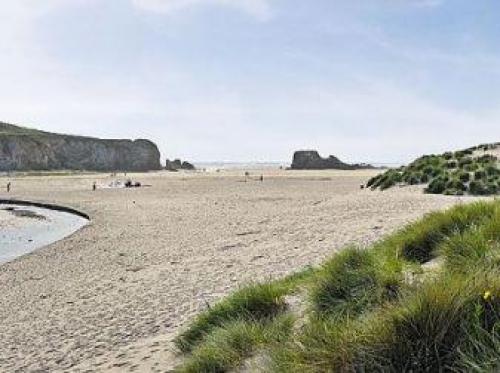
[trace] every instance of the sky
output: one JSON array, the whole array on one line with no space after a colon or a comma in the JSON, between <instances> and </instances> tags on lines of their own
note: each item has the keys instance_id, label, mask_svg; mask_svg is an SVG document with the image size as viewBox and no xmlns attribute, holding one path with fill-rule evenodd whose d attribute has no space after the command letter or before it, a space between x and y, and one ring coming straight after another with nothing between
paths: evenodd
<instances>
[{"instance_id":1,"label":"sky","mask_svg":"<svg viewBox=\"0 0 500 373\"><path fill-rule=\"evenodd\" d=\"M317 149L323 155L333 154L350 162L400 163L409 161L422 154L466 147L480 143L500 141L500 3L495 0L56 0L0 1L0 120L51 131L109 138L149 138L158 144L163 158L178 157L193 161L289 161L295 149Z\"/></svg>"}]
</instances>

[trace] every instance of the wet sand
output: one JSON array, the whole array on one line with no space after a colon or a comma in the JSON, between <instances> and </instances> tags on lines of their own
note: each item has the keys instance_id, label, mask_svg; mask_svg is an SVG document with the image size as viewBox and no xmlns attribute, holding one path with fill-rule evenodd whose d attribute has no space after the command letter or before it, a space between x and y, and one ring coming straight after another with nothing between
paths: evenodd
<instances>
[{"instance_id":1,"label":"wet sand","mask_svg":"<svg viewBox=\"0 0 500 373\"><path fill-rule=\"evenodd\" d=\"M243 172L236 171L206 174L164 173L129 175L132 179L152 186L148 188L126 189L102 189L92 192L92 182L105 186L115 179L105 175L42 177L26 177L13 180L13 188L10 196L68 205L88 213L92 220L90 224L67 238L0 266L0 372L62 371L83 372L167 371L177 361L170 340L196 314L228 293L249 282L283 276L309 265L316 265L337 250L350 244L365 245L432 210L441 209L469 199L421 194L417 188L394 189L385 192L360 190L359 186L377 171L346 171L298 172L265 170L265 182L254 181L244 182ZM7 178L0 178L0 183L6 183Z\"/></svg>"}]
</instances>

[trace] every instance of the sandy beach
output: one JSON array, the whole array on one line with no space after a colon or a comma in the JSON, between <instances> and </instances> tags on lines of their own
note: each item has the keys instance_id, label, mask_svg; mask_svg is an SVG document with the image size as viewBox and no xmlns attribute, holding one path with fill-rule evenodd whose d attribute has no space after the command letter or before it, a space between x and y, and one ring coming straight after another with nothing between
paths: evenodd
<instances>
[{"instance_id":1,"label":"sandy beach","mask_svg":"<svg viewBox=\"0 0 500 373\"><path fill-rule=\"evenodd\" d=\"M242 171L233 170L216 173L167 173L133 174L128 176L152 187L132 189L102 188L92 191L94 180L100 188L119 178L106 175L23 177L12 179L12 191L8 196L61 204L82 210L90 215L91 223L69 237L0 266L0 372L106 372L111 371L164 372L175 366L177 358L170 341L175 334L200 311L235 289L250 282L283 276L310 265L316 265L339 249L350 244L365 245L432 210L442 209L471 199L422 194L415 188L394 189L385 192L362 190L358 187L378 171L265 171L264 183L253 179L246 182ZM8 180L0 177L0 185ZM260 172L251 172L256 179Z\"/></svg>"}]
</instances>

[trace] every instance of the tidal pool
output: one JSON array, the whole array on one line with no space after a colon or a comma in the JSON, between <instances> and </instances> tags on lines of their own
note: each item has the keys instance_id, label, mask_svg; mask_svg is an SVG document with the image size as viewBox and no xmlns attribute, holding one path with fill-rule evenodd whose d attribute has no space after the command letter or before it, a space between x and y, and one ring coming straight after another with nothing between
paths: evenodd
<instances>
[{"instance_id":1,"label":"tidal pool","mask_svg":"<svg viewBox=\"0 0 500 373\"><path fill-rule=\"evenodd\" d=\"M89 223L89 220L74 213L36 206L32 206L17 204L6 204L0 203L0 264L10 261L18 257L31 252L37 249L62 239L70 235Z\"/></svg>"}]
</instances>

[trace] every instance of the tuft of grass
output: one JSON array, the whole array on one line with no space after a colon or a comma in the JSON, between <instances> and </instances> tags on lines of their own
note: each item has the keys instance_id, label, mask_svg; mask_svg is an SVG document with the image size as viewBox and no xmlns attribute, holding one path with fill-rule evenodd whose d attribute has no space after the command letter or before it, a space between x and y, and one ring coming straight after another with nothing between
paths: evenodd
<instances>
[{"instance_id":1,"label":"tuft of grass","mask_svg":"<svg viewBox=\"0 0 500 373\"><path fill-rule=\"evenodd\" d=\"M257 321L268 320L276 316L285 309L284 295L288 293L290 288L280 283L271 283L248 286L236 292L218 304L199 315L186 331L180 334L175 340L176 346L184 353L192 351L192 349L202 342L205 337L213 330L218 327L232 321Z\"/></svg>"},{"instance_id":2,"label":"tuft of grass","mask_svg":"<svg viewBox=\"0 0 500 373\"><path fill-rule=\"evenodd\" d=\"M468 335L467 337L467 341L459 352L460 356L455 372L468 372L473 373L500 372L500 323L496 323L490 332L481 327L476 325Z\"/></svg>"},{"instance_id":3,"label":"tuft of grass","mask_svg":"<svg viewBox=\"0 0 500 373\"><path fill-rule=\"evenodd\" d=\"M321 317L346 317L360 314L375 305L380 303L383 296L382 287L379 280L375 262L370 252L354 248L349 248L336 255L324 265L317 275L315 283L311 291L311 298L314 309L317 315Z\"/></svg>"},{"instance_id":4,"label":"tuft of grass","mask_svg":"<svg viewBox=\"0 0 500 373\"><path fill-rule=\"evenodd\" d=\"M437 246L445 239L452 234L462 232L480 222L491 217L495 209L494 205L484 202L480 202L469 205L463 205L455 207L448 211L444 212L438 212L429 214L423 219L406 227L394 237L395 241L400 245L402 256L408 260L423 263L428 261L435 257Z\"/></svg>"},{"instance_id":5,"label":"tuft of grass","mask_svg":"<svg viewBox=\"0 0 500 373\"><path fill-rule=\"evenodd\" d=\"M400 305L364 324L368 338L360 348L361 352L355 362L358 367L362 367L367 371L373 371L374 367L387 366L391 372L450 371L461 364L460 349L470 341L469 336L471 330L479 327L491 333L491 325L498 321L500 315L496 309L491 313L492 304L484 302L483 294L487 288L496 294L500 294L500 283L497 273L484 277L479 281L474 281L469 277L446 277L437 282L428 282L420 291L401 301ZM487 312L489 320L485 321Z\"/></svg>"},{"instance_id":6,"label":"tuft of grass","mask_svg":"<svg viewBox=\"0 0 500 373\"><path fill-rule=\"evenodd\" d=\"M449 271L462 272L460 273L469 272L481 268L485 269L490 268L500 268L500 207L497 206L490 218L483 224L473 226L471 229L459 233L451 237L440 245L438 251L445 259L446 266Z\"/></svg>"},{"instance_id":7,"label":"tuft of grass","mask_svg":"<svg viewBox=\"0 0 500 373\"><path fill-rule=\"evenodd\" d=\"M375 340L365 347L374 361L370 364L377 366L387 363L396 371L405 372L422 370L427 371L441 371L451 364L457 357L457 348L463 338L461 327L462 323L474 309L468 301L468 294L464 294L464 289L449 282L439 285L433 284L422 289L414 296L388 314L388 319L382 321L389 329L389 333L382 334L381 337L374 336Z\"/></svg>"},{"instance_id":8,"label":"tuft of grass","mask_svg":"<svg viewBox=\"0 0 500 373\"><path fill-rule=\"evenodd\" d=\"M302 333L273 351L273 372L432 372L459 371L461 367L482 364L490 366L497 362L498 352L494 350L498 341L498 327L500 319L500 302L495 297L500 297L500 278L498 272L480 277L445 277L436 282L427 282L418 292L408 295L389 307L383 307L356 320L313 320ZM486 288L493 294L492 298L485 300L484 295ZM486 354L487 360L480 360Z\"/></svg>"},{"instance_id":9,"label":"tuft of grass","mask_svg":"<svg viewBox=\"0 0 500 373\"><path fill-rule=\"evenodd\" d=\"M275 343L280 343L286 340L292 331L294 318L289 315L285 315L277 318L271 322L237 321L222 325L209 335L204 343L198 347L194 349L192 353L181 366L175 370L179 373L190 373L211 372L209 373L226 372L238 368L243 362L254 354L258 353L260 348Z\"/></svg>"}]
</instances>

